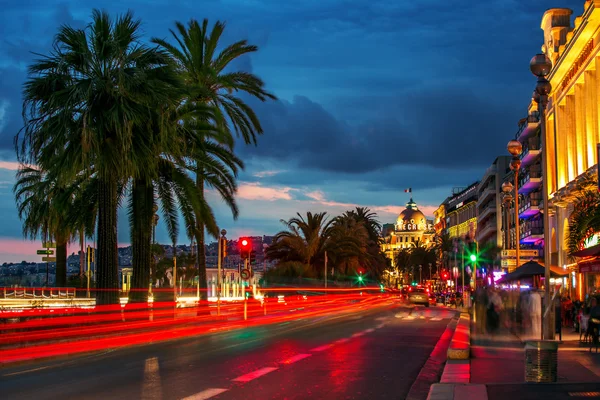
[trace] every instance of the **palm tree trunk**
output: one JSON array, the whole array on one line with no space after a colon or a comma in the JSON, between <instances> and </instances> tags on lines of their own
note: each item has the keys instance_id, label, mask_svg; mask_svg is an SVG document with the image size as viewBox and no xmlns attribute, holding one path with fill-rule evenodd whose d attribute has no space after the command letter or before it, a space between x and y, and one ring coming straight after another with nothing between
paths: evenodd
<instances>
[{"instance_id":1,"label":"palm tree trunk","mask_svg":"<svg viewBox=\"0 0 600 400\"><path fill-rule=\"evenodd\" d=\"M207 291L206 254L205 249L205 229L203 221L200 220L200 218L196 218L197 226L197 235L196 239L197 243L197 253L198 275L200 290L200 301L204 301L208 300ZM196 183L199 193L204 197L204 181L202 171L197 171L196 176Z\"/></svg>"},{"instance_id":2,"label":"palm tree trunk","mask_svg":"<svg viewBox=\"0 0 600 400\"><path fill-rule=\"evenodd\" d=\"M56 239L57 243L56 252L56 278L55 287L66 287L67 283L67 241L62 234L57 234Z\"/></svg>"},{"instance_id":3,"label":"palm tree trunk","mask_svg":"<svg viewBox=\"0 0 600 400\"><path fill-rule=\"evenodd\" d=\"M118 261L117 238L117 208L118 204L117 189L117 183L115 178L107 177L98 181L98 228L97 226L98 247L96 265L97 276L96 289L96 305L104 305L119 304L118 279Z\"/></svg>"},{"instance_id":4,"label":"palm tree trunk","mask_svg":"<svg viewBox=\"0 0 600 400\"><path fill-rule=\"evenodd\" d=\"M132 243L132 285L129 297L131 303L136 302L147 303L148 299L149 278L151 258L152 224L154 212L153 210L154 200L154 190L152 185L143 180L138 180L133 181L132 195L131 237Z\"/></svg>"}]
</instances>

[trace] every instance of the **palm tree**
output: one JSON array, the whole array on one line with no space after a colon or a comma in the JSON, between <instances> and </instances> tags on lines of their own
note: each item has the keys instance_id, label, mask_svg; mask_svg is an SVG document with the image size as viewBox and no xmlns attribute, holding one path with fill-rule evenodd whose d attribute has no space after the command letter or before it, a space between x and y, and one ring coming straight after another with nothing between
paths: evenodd
<instances>
[{"instance_id":1,"label":"palm tree","mask_svg":"<svg viewBox=\"0 0 600 400\"><path fill-rule=\"evenodd\" d=\"M261 125L254 111L241 99L232 92L243 92L262 101L277 98L265 90L263 81L254 74L239 71L233 72L225 72L230 63L241 56L258 51L258 46L248 44L244 39L226 47L217 54L216 51L225 27L224 23L217 21L209 32L208 20L204 19L202 25L192 18L187 26L176 21L176 30L169 30L177 45L172 44L163 39L153 37L152 41L166 50L175 59L188 90L187 102L194 104L206 104L214 107L216 113L212 121L225 137L218 143L229 146L231 151L233 145L232 130L248 144L257 142L256 135L263 132ZM225 177L213 175L214 171L205 171L205 163L199 162L195 164L196 182L199 193L204 194L205 184L214 187L231 209L235 219L238 213L234 199L235 187ZM205 221L201 218L197 218L196 236L199 275L201 287L206 290L205 229ZM226 165L234 176L243 165L230 158L234 153L221 153L214 159ZM216 238L219 232L208 232ZM210 177L219 178L208 183Z\"/></svg>"},{"instance_id":2,"label":"palm tree","mask_svg":"<svg viewBox=\"0 0 600 400\"><path fill-rule=\"evenodd\" d=\"M67 223L71 202L70 189L59 185L49 175L38 168L21 165L16 175L17 180L13 189L15 196L19 218L23 219L23 233L25 237L34 240L41 236L43 241L56 240L56 286L61 287L67 286L67 245L72 232Z\"/></svg>"},{"instance_id":3,"label":"palm tree","mask_svg":"<svg viewBox=\"0 0 600 400\"><path fill-rule=\"evenodd\" d=\"M574 208L569 221L569 232L567 242L568 252L573 253L581 250L583 245L588 238L600 231L600 193L596 190L586 188L581 190L574 205Z\"/></svg>"},{"instance_id":4,"label":"palm tree","mask_svg":"<svg viewBox=\"0 0 600 400\"><path fill-rule=\"evenodd\" d=\"M140 176L142 171L148 168L143 158L129 158L135 128L146 124L159 105L167 105L173 102L170 59L165 52L139 43L140 22L129 12L112 19L107 13L93 10L91 24L85 29L75 29L65 25L60 28L51 53L34 62L29 68L29 77L24 87L25 128L16 137L19 159L25 163L38 165L44 170L60 171L59 180L69 179L83 171L93 169L97 179L98 205L97 231L98 235L97 285L96 299L98 305L118 303L117 211L119 203L118 186L130 177Z\"/></svg>"},{"instance_id":5,"label":"palm tree","mask_svg":"<svg viewBox=\"0 0 600 400\"><path fill-rule=\"evenodd\" d=\"M312 275L320 276L324 265L325 251L333 265L339 268L352 260L362 260L366 259L363 244L367 234L363 226L357 223L352 219L345 219L345 223L337 219L329 219L326 212L316 213L307 212L306 218L299 214L287 221L281 221L287 229L276 234L272 245L267 248L266 257L272 260L278 260L282 268L295 263L301 263L310 269Z\"/></svg>"}]
</instances>

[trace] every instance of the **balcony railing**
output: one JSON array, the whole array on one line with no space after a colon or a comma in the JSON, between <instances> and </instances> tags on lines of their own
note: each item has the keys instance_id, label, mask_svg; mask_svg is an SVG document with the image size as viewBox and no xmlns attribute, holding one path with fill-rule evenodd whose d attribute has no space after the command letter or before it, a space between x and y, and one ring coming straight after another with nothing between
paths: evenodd
<instances>
[{"instance_id":1,"label":"balcony railing","mask_svg":"<svg viewBox=\"0 0 600 400\"><path fill-rule=\"evenodd\" d=\"M541 208L543 207L543 201L540 193L531 193L525 196L520 200L519 209L519 214L520 218L528 218L539 213Z\"/></svg>"},{"instance_id":2,"label":"balcony railing","mask_svg":"<svg viewBox=\"0 0 600 400\"><path fill-rule=\"evenodd\" d=\"M543 226L526 224L523 226L521 226L521 231L520 238L522 243L533 243L543 238L544 230Z\"/></svg>"},{"instance_id":3,"label":"balcony railing","mask_svg":"<svg viewBox=\"0 0 600 400\"><path fill-rule=\"evenodd\" d=\"M523 149L520 157L522 161L522 166L526 166L530 164L540 155L541 151L541 141L539 137L534 137L524 141Z\"/></svg>"},{"instance_id":4,"label":"balcony railing","mask_svg":"<svg viewBox=\"0 0 600 400\"><path fill-rule=\"evenodd\" d=\"M519 178L519 193L524 194L528 193L537 188L541 185L542 172L540 170L531 168L532 169L526 170L521 172Z\"/></svg>"},{"instance_id":5,"label":"balcony railing","mask_svg":"<svg viewBox=\"0 0 600 400\"><path fill-rule=\"evenodd\" d=\"M519 129L516 135L516 139L521 141L530 136L538 128L539 124L539 116L538 112L531 113L526 119L524 119L523 123L519 125Z\"/></svg>"}]
</instances>

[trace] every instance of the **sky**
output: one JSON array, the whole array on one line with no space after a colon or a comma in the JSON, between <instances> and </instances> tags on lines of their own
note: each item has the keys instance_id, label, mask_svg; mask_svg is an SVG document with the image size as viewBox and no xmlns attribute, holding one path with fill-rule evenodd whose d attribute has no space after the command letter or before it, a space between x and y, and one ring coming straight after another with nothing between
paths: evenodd
<instances>
[{"instance_id":1,"label":"sky","mask_svg":"<svg viewBox=\"0 0 600 400\"><path fill-rule=\"evenodd\" d=\"M288 1L230 0L184 0L76 1L2 0L0 19L0 242L0 262L41 260L35 253L41 243L24 241L12 191L17 164L12 140L23 124L21 113L21 90L28 64L39 54L47 54L60 24L83 28L89 23L92 8L101 8L114 15L131 9L143 23L144 41L152 37L168 38L175 21L187 22L191 19L227 22L223 44L245 39L259 47L258 52L237 60L233 68L258 74L279 100L263 103L248 98L265 128L257 146L235 145L247 168L240 174L238 197L240 216L235 222L228 209L213 192L208 195L221 227L227 229L229 239L247 235L272 235L284 228L279 220L294 217L296 213L327 211L332 217L360 205L371 208L382 223L394 222L410 197L403 190L412 187L412 197L429 217L455 187L465 187L480 178L498 155L506 155L506 143L515 136L518 120L524 117L536 82L527 64L543 43L541 16L550 7L572 8L574 17L582 13L584 0L452 0L317 0ZM125 209L119 211L119 243L130 243ZM166 230L160 223L156 231L159 242L168 243ZM179 244L190 242L182 231Z\"/></svg>"}]
</instances>

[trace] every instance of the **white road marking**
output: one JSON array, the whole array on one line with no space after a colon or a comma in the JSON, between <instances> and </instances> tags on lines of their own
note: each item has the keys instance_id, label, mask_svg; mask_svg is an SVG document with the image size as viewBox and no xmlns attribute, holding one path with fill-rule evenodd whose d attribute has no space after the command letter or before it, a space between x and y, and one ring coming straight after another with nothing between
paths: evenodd
<instances>
[{"instance_id":1,"label":"white road marking","mask_svg":"<svg viewBox=\"0 0 600 400\"><path fill-rule=\"evenodd\" d=\"M324 345L314 348L309 351L313 352L318 352L323 351L333 346L332 344L327 344L325 345Z\"/></svg>"},{"instance_id":2,"label":"white road marking","mask_svg":"<svg viewBox=\"0 0 600 400\"><path fill-rule=\"evenodd\" d=\"M160 375L158 358L155 357L145 359L144 372L144 378L142 386L142 393L141 398L145 399L154 398L162 398L161 378Z\"/></svg>"},{"instance_id":3,"label":"white road marking","mask_svg":"<svg viewBox=\"0 0 600 400\"><path fill-rule=\"evenodd\" d=\"M279 363L284 364L290 364L294 363L303 359L311 356L313 354L298 354L281 362Z\"/></svg>"},{"instance_id":4,"label":"white road marking","mask_svg":"<svg viewBox=\"0 0 600 400\"><path fill-rule=\"evenodd\" d=\"M266 367L262 368L252 372L233 379L233 381L240 382L248 382L253 380L262 376L278 369L279 368L273 367Z\"/></svg>"},{"instance_id":5,"label":"white road marking","mask_svg":"<svg viewBox=\"0 0 600 400\"><path fill-rule=\"evenodd\" d=\"M214 388L210 388L203 391L197 393L193 395L186 397L180 400L206 400L225 392L229 390L230 389Z\"/></svg>"},{"instance_id":6,"label":"white road marking","mask_svg":"<svg viewBox=\"0 0 600 400\"><path fill-rule=\"evenodd\" d=\"M371 333L375 331L375 330L374 328L371 328L367 329L363 332L367 333Z\"/></svg>"}]
</instances>

